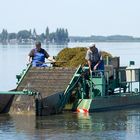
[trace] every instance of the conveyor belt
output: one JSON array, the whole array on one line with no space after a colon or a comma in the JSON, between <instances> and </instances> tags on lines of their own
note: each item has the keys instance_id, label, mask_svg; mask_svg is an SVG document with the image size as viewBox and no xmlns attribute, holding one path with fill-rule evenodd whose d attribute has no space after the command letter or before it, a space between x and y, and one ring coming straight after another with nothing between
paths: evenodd
<instances>
[{"instance_id":1,"label":"conveyor belt","mask_svg":"<svg viewBox=\"0 0 140 140\"><path fill-rule=\"evenodd\" d=\"M24 89L32 90L33 91L37 91L41 93L42 98L44 98L50 95L52 95L60 92L64 92L73 76L76 70L77 69L72 68L68 68L50 67L52 68L44 67L30 67L26 74L22 80L19 84L17 88L17 91L21 91ZM34 97L30 96L18 95L16 95L13 102L11 109L12 112L23 111L27 111L34 109Z\"/></svg>"}]
</instances>

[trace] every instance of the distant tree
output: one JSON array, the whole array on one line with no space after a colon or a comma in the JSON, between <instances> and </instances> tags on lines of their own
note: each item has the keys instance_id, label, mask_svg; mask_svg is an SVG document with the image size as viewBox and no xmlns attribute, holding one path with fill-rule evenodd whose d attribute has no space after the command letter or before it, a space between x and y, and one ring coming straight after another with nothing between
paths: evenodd
<instances>
[{"instance_id":1,"label":"distant tree","mask_svg":"<svg viewBox=\"0 0 140 140\"><path fill-rule=\"evenodd\" d=\"M37 35L35 27L33 30L33 39L36 40L37 39Z\"/></svg>"},{"instance_id":2,"label":"distant tree","mask_svg":"<svg viewBox=\"0 0 140 140\"><path fill-rule=\"evenodd\" d=\"M35 40L39 40L44 43L45 42L50 43L48 42L55 43L67 43L69 41L68 30L63 28L57 28L55 32L50 33L49 28L48 26L45 31L45 33L41 33L40 35L37 35L35 27L33 30L33 33L31 29L29 30L22 30L17 33L8 33L6 29L3 29L1 33L0 34L0 43L6 44L12 39L17 39L17 42L20 43L31 43L31 40L29 39L33 39L35 42Z\"/></svg>"},{"instance_id":3,"label":"distant tree","mask_svg":"<svg viewBox=\"0 0 140 140\"><path fill-rule=\"evenodd\" d=\"M49 38L51 43L54 43L56 39L56 33L53 32L49 34Z\"/></svg>"},{"instance_id":4,"label":"distant tree","mask_svg":"<svg viewBox=\"0 0 140 140\"><path fill-rule=\"evenodd\" d=\"M16 33L9 33L8 36L8 40L15 39L16 39L17 35Z\"/></svg>"},{"instance_id":5,"label":"distant tree","mask_svg":"<svg viewBox=\"0 0 140 140\"><path fill-rule=\"evenodd\" d=\"M8 33L6 29L3 29L1 35L1 41L3 44L7 44L8 37Z\"/></svg>"},{"instance_id":6,"label":"distant tree","mask_svg":"<svg viewBox=\"0 0 140 140\"><path fill-rule=\"evenodd\" d=\"M50 39L49 38L49 27L47 27L45 33L47 43Z\"/></svg>"},{"instance_id":7,"label":"distant tree","mask_svg":"<svg viewBox=\"0 0 140 140\"><path fill-rule=\"evenodd\" d=\"M46 38L44 33L42 33L42 34L37 36L37 40L41 40L39 41L44 42L45 38Z\"/></svg>"},{"instance_id":8,"label":"distant tree","mask_svg":"<svg viewBox=\"0 0 140 140\"><path fill-rule=\"evenodd\" d=\"M29 30L30 38L32 38L32 30L31 29Z\"/></svg>"},{"instance_id":9,"label":"distant tree","mask_svg":"<svg viewBox=\"0 0 140 140\"><path fill-rule=\"evenodd\" d=\"M67 43L68 41L68 32L66 28L66 30L62 28L57 28L56 31L56 36L55 40L56 38L55 42L58 43Z\"/></svg>"},{"instance_id":10,"label":"distant tree","mask_svg":"<svg viewBox=\"0 0 140 140\"><path fill-rule=\"evenodd\" d=\"M19 31L17 34L17 38L19 43L24 43L28 42L28 40L30 37L30 32L26 30L21 30L23 31Z\"/></svg>"},{"instance_id":11,"label":"distant tree","mask_svg":"<svg viewBox=\"0 0 140 140\"><path fill-rule=\"evenodd\" d=\"M17 35L18 40L19 38L24 39L28 39L30 36L30 32L26 30L21 30L23 31L19 31Z\"/></svg>"},{"instance_id":12,"label":"distant tree","mask_svg":"<svg viewBox=\"0 0 140 140\"><path fill-rule=\"evenodd\" d=\"M65 31L66 42L69 42L69 37L68 30L66 28Z\"/></svg>"}]
</instances>

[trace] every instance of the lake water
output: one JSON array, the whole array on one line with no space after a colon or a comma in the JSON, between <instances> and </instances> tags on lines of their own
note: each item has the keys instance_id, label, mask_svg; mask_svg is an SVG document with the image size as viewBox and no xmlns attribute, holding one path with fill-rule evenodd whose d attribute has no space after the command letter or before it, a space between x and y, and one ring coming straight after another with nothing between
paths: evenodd
<instances>
[{"instance_id":1,"label":"lake water","mask_svg":"<svg viewBox=\"0 0 140 140\"><path fill-rule=\"evenodd\" d=\"M140 134L140 109L138 109L133 110L116 111L110 112L104 112L88 114L70 113L65 113L57 115L37 118L35 116L27 115L1 115L0 118L0 139L3 140L66 140L120 140L139 140Z\"/></svg>"},{"instance_id":2,"label":"lake water","mask_svg":"<svg viewBox=\"0 0 140 140\"><path fill-rule=\"evenodd\" d=\"M0 45L0 91L4 91L14 89L16 86L16 81L17 83L16 76L16 75L21 73L24 68L26 68L27 61L27 57L29 52L34 46L26 45L19 46L17 45L9 45L4 46ZM135 61L135 64L139 66L140 66L140 60L139 62L140 52L140 43L96 43L99 50L106 51L110 53L114 56L119 56L120 58L120 64L125 66L129 65L129 61L131 60ZM71 43L67 45L69 46L57 45L51 45L43 46L43 48L45 48L51 56L56 56L60 50L61 50L65 47L86 47L90 44L88 43Z\"/></svg>"},{"instance_id":3,"label":"lake water","mask_svg":"<svg viewBox=\"0 0 140 140\"><path fill-rule=\"evenodd\" d=\"M36 118L35 116L29 115L0 115L0 139L5 140L32 140L61 139L59 140L66 139L73 140L78 139L83 140L87 139L100 140L138 140L140 137L140 110L138 107L137 109L133 109L117 111L102 112L98 113L87 114L69 113L65 113L58 115L53 116L41 117ZM22 69L26 68L27 60L27 56L29 52L34 46L25 45L21 46L12 45L6 46L0 45L0 91L5 91L16 88L16 74L19 74L22 70ZM106 51L110 53L114 56L120 56L120 64L125 66L129 65L129 61L131 60L135 61L136 66L140 68L140 43L96 43L97 47L101 50ZM71 43L66 46L57 46L55 45L43 46L48 52L51 56L56 56L59 51L65 47L87 47L90 43Z\"/></svg>"}]
</instances>

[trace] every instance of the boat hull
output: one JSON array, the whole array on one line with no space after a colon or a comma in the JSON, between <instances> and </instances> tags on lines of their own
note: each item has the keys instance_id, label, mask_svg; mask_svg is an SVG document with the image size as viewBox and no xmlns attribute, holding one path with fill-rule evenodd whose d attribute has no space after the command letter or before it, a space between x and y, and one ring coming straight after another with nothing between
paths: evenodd
<instances>
[{"instance_id":1,"label":"boat hull","mask_svg":"<svg viewBox=\"0 0 140 140\"><path fill-rule=\"evenodd\" d=\"M46 116L54 114L57 114L62 112L63 108L60 107L61 101L62 95L63 97L63 92L59 92L61 93L57 93L46 97L42 99L36 100L36 116Z\"/></svg>"},{"instance_id":2,"label":"boat hull","mask_svg":"<svg viewBox=\"0 0 140 140\"><path fill-rule=\"evenodd\" d=\"M72 108L67 109L67 110L71 110L75 111L84 110L87 112L91 112L104 111L115 110L133 107L140 107L140 95L131 95L133 94L125 95L125 94L121 96L109 96L101 97L97 97L93 99L80 99L73 104Z\"/></svg>"},{"instance_id":3,"label":"boat hull","mask_svg":"<svg viewBox=\"0 0 140 140\"><path fill-rule=\"evenodd\" d=\"M9 95L1 94L0 97L0 113L8 113L10 109L12 102L14 98L14 95Z\"/></svg>"}]
</instances>

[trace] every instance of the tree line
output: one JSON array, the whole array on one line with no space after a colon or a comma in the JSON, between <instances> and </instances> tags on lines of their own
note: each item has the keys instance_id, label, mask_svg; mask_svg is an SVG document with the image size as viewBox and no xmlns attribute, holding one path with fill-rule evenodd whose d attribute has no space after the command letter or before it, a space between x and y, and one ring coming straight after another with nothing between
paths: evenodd
<instances>
[{"instance_id":1,"label":"tree line","mask_svg":"<svg viewBox=\"0 0 140 140\"><path fill-rule=\"evenodd\" d=\"M103 36L97 36L93 35L91 36L86 36L88 37L82 36L69 36L70 42L140 42L140 37L136 37L125 35L117 35Z\"/></svg>"},{"instance_id":2,"label":"tree line","mask_svg":"<svg viewBox=\"0 0 140 140\"><path fill-rule=\"evenodd\" d=\"M68 30L63 28L57 28L55 32L51 32L49 31L49 27L47 27L44 33L38 34L37 33L35 27L32 32L31 28L30 30L22 30L17 33L8 33L7 29L2 29L2 32L0 34L0 43L3 44L31 44L38 40L42 42L43 43L50 44L48 43L64 44L68 43L69 41L69 39Z\"/></svg>"}]
</instances>

